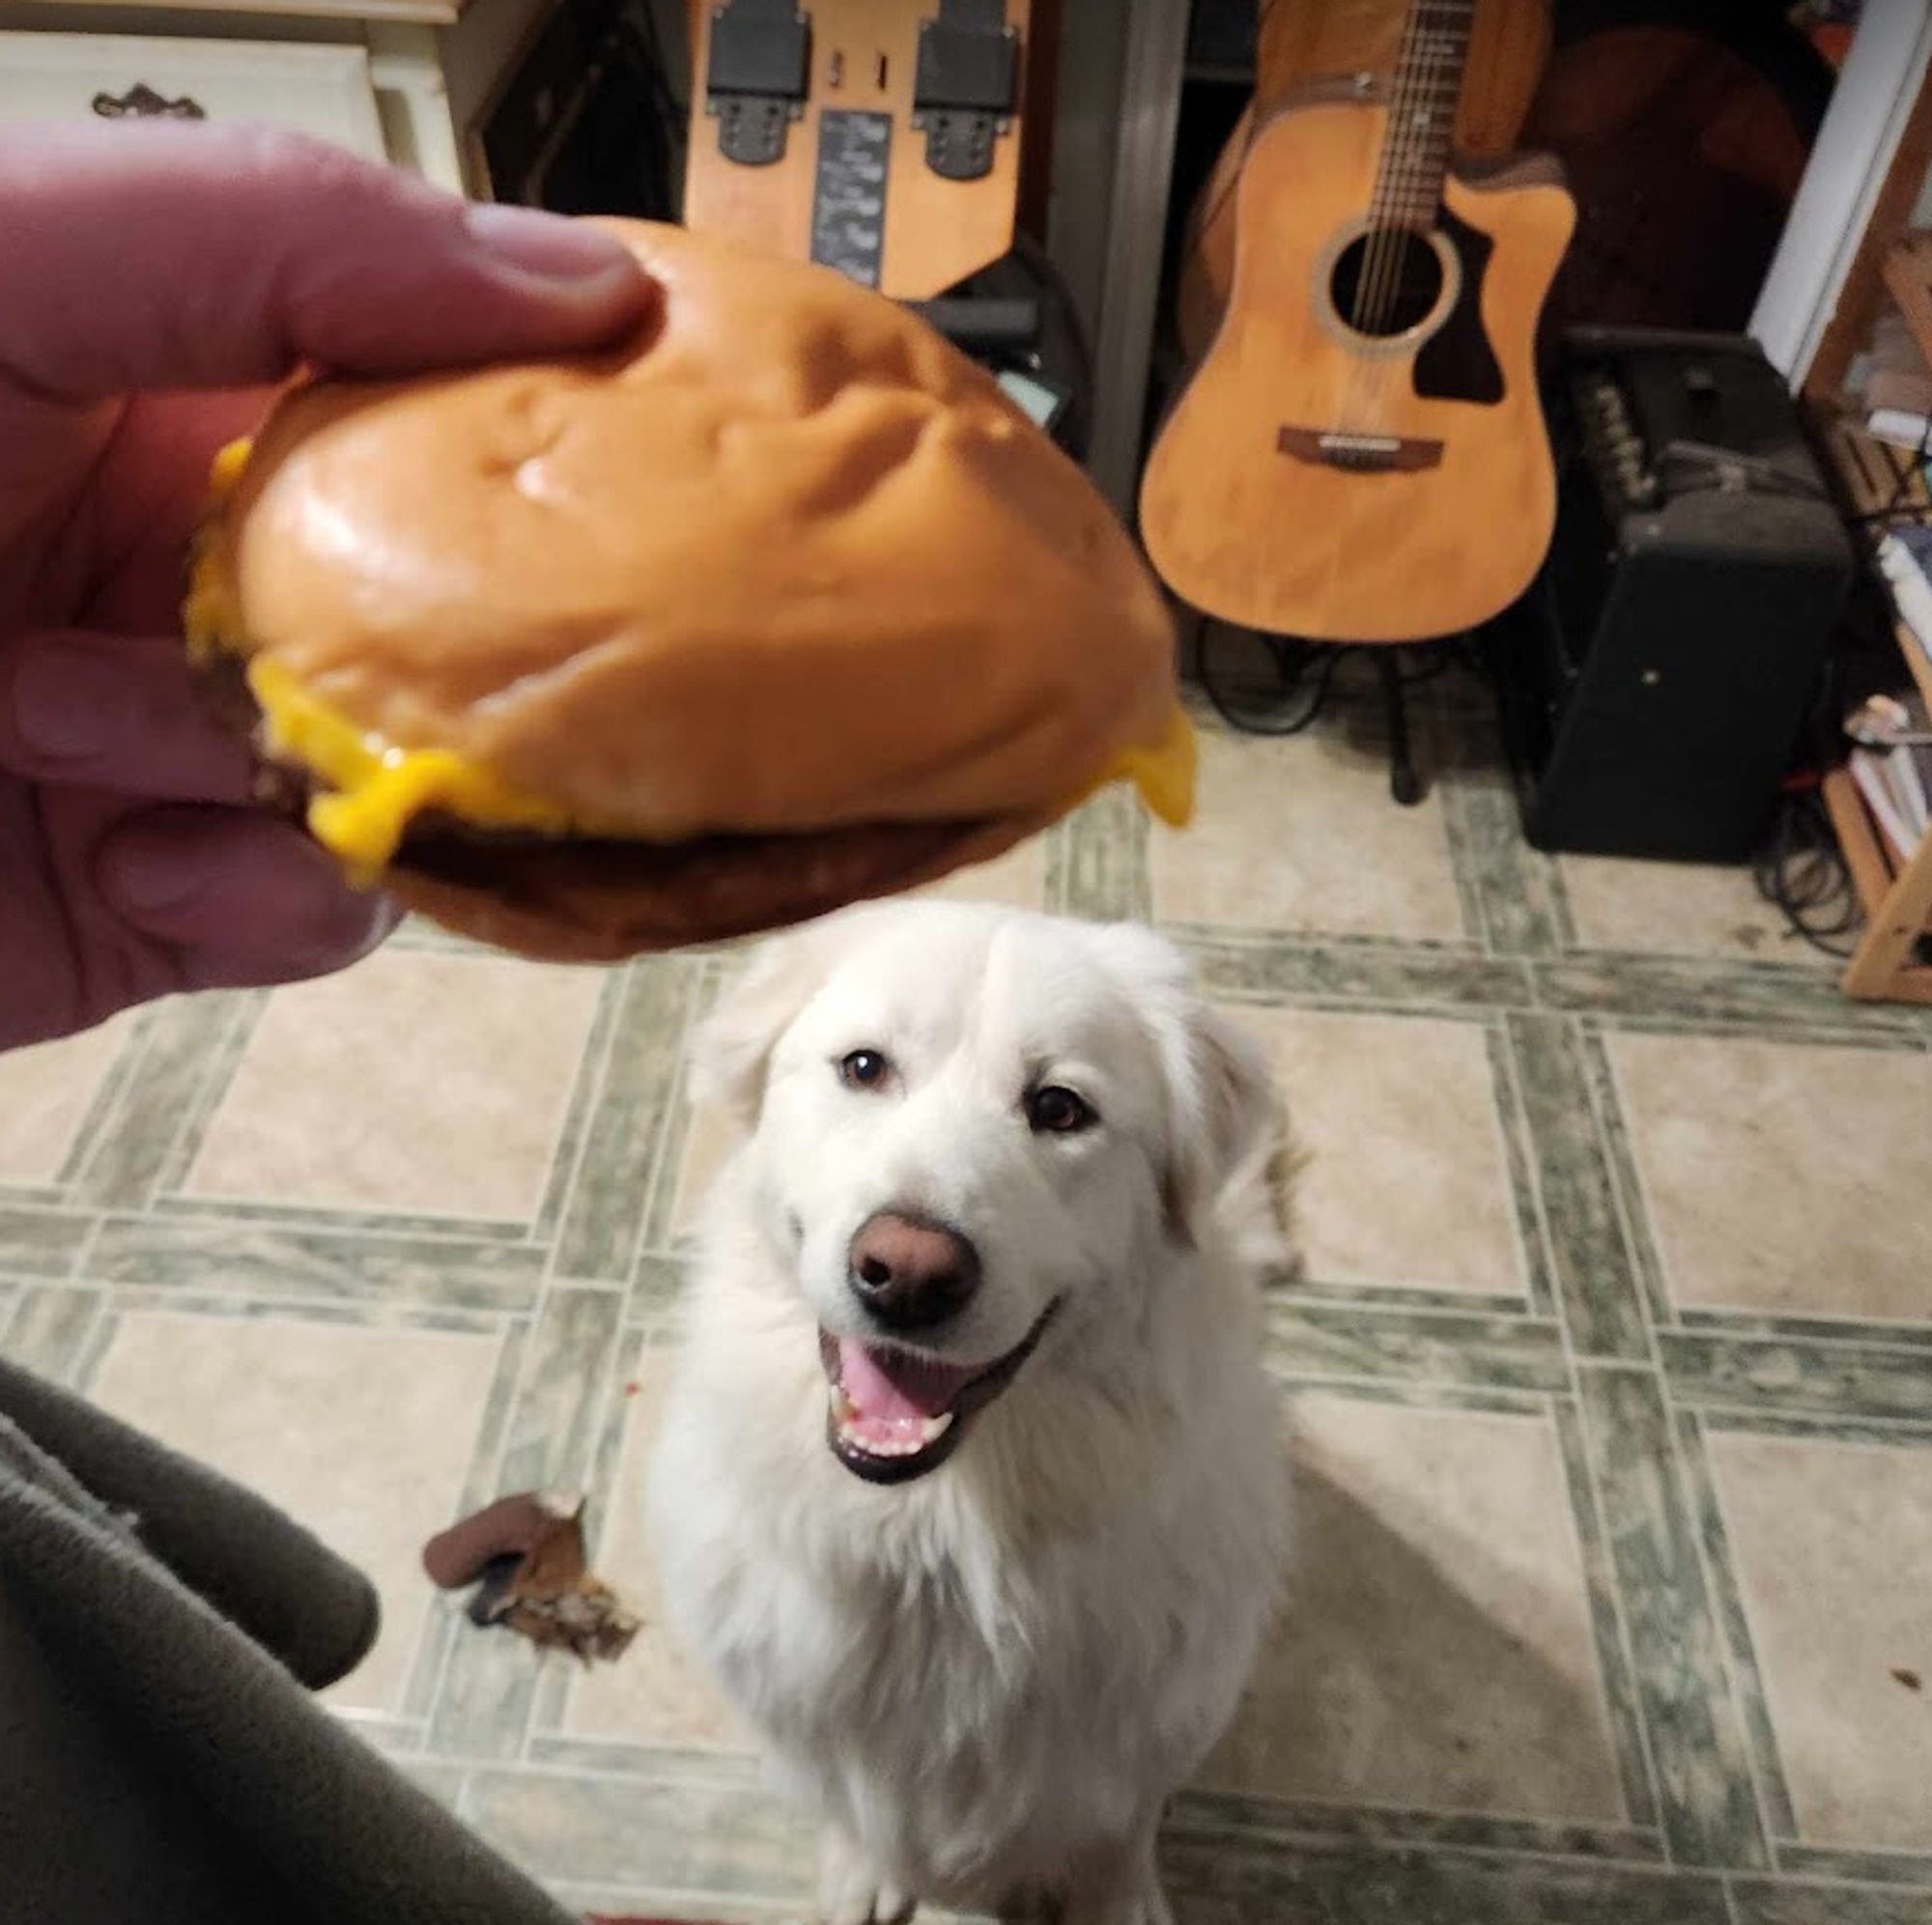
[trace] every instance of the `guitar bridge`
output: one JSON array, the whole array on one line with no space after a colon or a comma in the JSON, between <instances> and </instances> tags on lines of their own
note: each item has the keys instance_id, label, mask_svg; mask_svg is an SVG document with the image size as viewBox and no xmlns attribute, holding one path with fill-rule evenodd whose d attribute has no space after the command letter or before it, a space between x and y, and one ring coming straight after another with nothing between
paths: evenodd
<instances>
[{"instance_id":1,"label":"guitar bridge","mask_svg":"<svg viewBox=\"0 0 1932 1925\"><path fill-rule=\"evenodd\" d=\"M919 32L913 124L926 135L926 166L943 178L965 183L981 178L992 170L994 137L1009 122L1017 102L1018 34L1005 22L1005 0L939 0L937 17L922 22Z\"/></svg>"},{"instance_id":2,"label":"guitar bridge","mask_svg":"<svg viewBox=\"0 0 1932 1925\"><path fill-rule=\"evenodd\" d=\"M1439 466L1444 444L1439 439L1408 438L1359 431L1327 430L1283 425L1277 433L1277 453L1305 463L1362 472L1407 472Z\"/></svg>"},{"instance_id":3,"label":"guitar bridge","mask_svg":"<svg viewBox=\"0 0 1932 1925\"><path fill-rule=\"evenodd\" d=\"M807 15L796 11L790 0L731 0L712 10L706 82L706 112L718 121L720 152L732 162L748 166L773 165L783 157L789 123L801 116L809 89L810 32Z\"/></svg>"}]
</instances>

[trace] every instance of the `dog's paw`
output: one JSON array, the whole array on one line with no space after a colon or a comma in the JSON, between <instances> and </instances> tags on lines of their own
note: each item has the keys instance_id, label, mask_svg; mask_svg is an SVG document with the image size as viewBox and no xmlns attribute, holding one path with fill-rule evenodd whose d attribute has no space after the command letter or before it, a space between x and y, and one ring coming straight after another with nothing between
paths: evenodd
<instances>
[{"instance_id":1,"label":"dog's paw","mask_svg":"<svg viewBox=\"0 0 1932 1925\"><path fill-rule=\"evenodd\" d=\"M913 1916L917 1900L882 1879L861 1854L837 1836L828 1836L821 1845L818 1925L905 1925Z\"/></svg>"}]
</instances>

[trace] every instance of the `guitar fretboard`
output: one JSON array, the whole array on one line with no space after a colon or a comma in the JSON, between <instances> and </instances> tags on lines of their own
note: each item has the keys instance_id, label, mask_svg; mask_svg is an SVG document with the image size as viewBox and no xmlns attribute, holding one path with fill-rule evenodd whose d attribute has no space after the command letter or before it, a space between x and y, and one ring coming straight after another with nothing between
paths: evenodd
<instances>
[{"instance_id":1,"label":"guitar fretboard","mask_svg":"<svg viewBox=\"0 0 1932 1925\"><path fill-rule=\"evenodd\" d=\"M1412 0L1390 100L1388 127L1377 182L1373 217L1375 225L1426 226L1434 222L1440 201L1461 99L1476 0Z\"/></svg>"}]
</instances>

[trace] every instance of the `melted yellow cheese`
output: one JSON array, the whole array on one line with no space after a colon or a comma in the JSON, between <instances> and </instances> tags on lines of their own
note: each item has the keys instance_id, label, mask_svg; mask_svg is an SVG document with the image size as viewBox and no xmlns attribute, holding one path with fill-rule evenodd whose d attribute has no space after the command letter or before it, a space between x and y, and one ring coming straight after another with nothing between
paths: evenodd
<instances>
[{"instance_id":1,"label":"melted yellow cheese","mask_svg":"<svg viewBox=\"0 0 1932 1925\"><path fill-rule=\"evenodd\" d=\"M335 855L354 881L371 885L394 857L413 818L428 809L440 809L481 828L526 830L553 835L601 833L556 803L518 787L485 765L447 750L405 749L355 723L307 688L282 664L248 651L230 577L218 552L222 514L248 458L250 443L242 439L222 449L213 467L211 514L195 545L184 623L190 653L198 662L223 651L244 656L246 680L264 718L264 748L270 755L311 772L324 786L309 799L306 823L313 836ZM1116 780L1131 780L1153 814L1176 827L1185 826L1192 813L1197 755L1193 727L1178 705L1162 741L1151 748L1133 748L1115 755L1076 801ZM622 825L606 825L602 834L625 835Z\"/></svg>"},{"instance_id":2,"label":"melted yellow cheese","mask_svg":"<svg viewBox=\"0 0 1932 1925\"><path fill-rule=\"evenodd\" d=\"M232 495L244 470L252 450L252 439L243 436L230 441L218 450L212 465L210 483L212 500L216 505L224 504Z\"/></svg>"},{"instance_id":3,"label":"melted yellow cheese","mask_svg":"<svg viewBox=\"0 0 1932 1925\"><path fill-rule=\"evenodd\" d=\"M404 750L353 723L302 687L285 666L260 655L247 663L246 678L264 716L267 752L311 771L327 786L310 799L307 814L308 831L336 856L355 882L371 884L393 858L413 818L426 809L440 808L478 827L524 829L555 835L594 832L560 806L512 784L485 766L445 750ZM1179 828L1191 815L1195 760L1194 731L1179 708L1165 740L1153 750L1129 750L1113 759L1092 788L1122 778L1133 782L1152 813Z\"/></svg>"},{"instance_id":4,"label":"melted yellow cheese","mask_svg":"<svg viewBox=\"0 0 1932 1925\"><path fill-rule=\"evenodd\" d=\"M252 442L244 438L226 444L216 455L211 471L209 510L191 544L189 587L183 610L184 631L191 660L204 664L223 648L234 647L241 628L230 579L219 553L226 509L251 452Z\"/></svg>"},{"instance_id":5,"label":"melted yellow cheese","mask_svg":"<svg viewBox=\"0 0 1932 1925\"><path fill-rule=\"evenodd\" d=\"M505 780L490 768L446 750L404 750L355 724L307 690L281 665L258 655L246 665L248 685L263 712L267 751L314 773L327 786L308 802L307 828L358 883L372 883L393 858L415 815L437 807L478 827L523 829L555 835L595 832L561 807ZM1153 814L1179 828L1191 816L1196 755L1193 729L1178 707L1166 737L1156 748L1128 750L1112 760L1087 793L1120 778L1132 781Z\"/></svg>"},{"instance_id":6,"label":"melted yellow cheese","mask_svg":"<svg viewBox=\"0 0 1932 1925\"><path fill-rule=\"evenodd\" d=\"M306 816L310 833L341 861L354 881L370 883L392 859L414 816L437 807L482 828L529 830L558 836L583 827L561 806L515 786L488 768L447 750L406 750L357 726L302 686L284 665L257 655L246 664L247 682L263 714L267 753L310 771L328 786L311 797Z\"/></svg>"},{"instance_id":7,"label":"melted yellow cheese","mask_svg":"<svg viewBox=\"0 0 1932 1925\"><path fill-rule=\"evenodd\" d=\"M1177 704L1161 742L1152 748L1132 748L1114 756L1092 787L1097 789L1119 779L1134 784L1147 807L1156 818L1178 829L1186 827L1193 815L1198 757L1195 731L1186 712Z\"/></svg>"}]
</instances>

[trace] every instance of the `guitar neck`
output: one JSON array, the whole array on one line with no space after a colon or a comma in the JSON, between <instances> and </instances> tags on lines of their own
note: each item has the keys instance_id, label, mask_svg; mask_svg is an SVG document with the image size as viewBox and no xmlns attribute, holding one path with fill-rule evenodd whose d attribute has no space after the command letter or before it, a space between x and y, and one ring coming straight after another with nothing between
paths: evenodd
<instances>
[{"instance_id":1,"label":"guitar neck","mask_svg":"<svg viewBox=\"0 0 1932 1925\"><path fill-rule=\"evenodd\" d=\"M1476 0L1411 0L1390 99L1388 128L1378 175L1373 217L1376 225L1428 226L1435 221L1440 204L1465 72Z\"/></svg>"}]
</instances>

